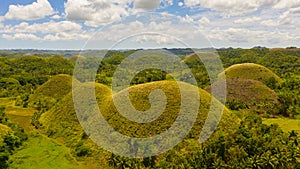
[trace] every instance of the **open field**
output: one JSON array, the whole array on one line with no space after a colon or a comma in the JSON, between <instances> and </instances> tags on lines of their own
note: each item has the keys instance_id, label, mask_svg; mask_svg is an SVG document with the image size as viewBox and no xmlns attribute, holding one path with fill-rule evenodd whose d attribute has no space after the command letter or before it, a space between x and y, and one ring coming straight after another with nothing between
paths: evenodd
<instances>
[{"instance_id":1,"label":"open field","mask_svg":"<svg viewBox=\"0 0 300 169\"><path fill-rule=\"evenodd\" d=\"M25 144L24 148L18 151L10 158L11 162L10 168L15 169L71 169L77 169L81 168L77 163L73 161L71 156L68 154L69 150L65 147L58 145L54 143L50 140L41 136L37 136L35 137L31 137Z\"/></svg>"},{"instance_id":2,"label":"open field","mask_svg":"<svg viewBox=\"0 0 300 169\"><path fill-rule=\"evenodd\" d=\"M12 98L0 98L0 106L14 106L15 102L16 101Z\"/></svg>"},{"instance_id":3,"label":"open field","mask_svg":"<svg viewBox=\"0 0 300 169\"><path fill-rule=\"evenodd\" d=\"M296 119L280 118L264 118L263 121L263 123L269 125L274 124L278 124L281 129L285 132L289 132L293 130L297 131L299 136L300 134L300 119Z\"/></svg>"}]
</instances>

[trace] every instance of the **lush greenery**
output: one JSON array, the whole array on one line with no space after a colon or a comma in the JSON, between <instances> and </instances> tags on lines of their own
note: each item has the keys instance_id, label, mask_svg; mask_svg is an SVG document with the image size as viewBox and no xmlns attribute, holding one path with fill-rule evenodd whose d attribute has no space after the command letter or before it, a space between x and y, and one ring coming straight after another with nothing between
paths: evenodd
<instances>
[{"instance_id":1,"label":"lush greenery","mask_svg":"<svg viewBox=\"0 0 300 169\"><path fill-rule=\"evenodd\" d=\"M130 99L133 105L137 110L144 111L150 109L149 98L150 92L156 89L160 89L165 92L168 102L165 110L160 117L152 122L144 124L134 123L122 116L117 110L112 100L112 96L118 100L124 100L124 91L112 93L110 87L114 73L123 60L135 52L141 50L116 51L109 51L101 62L100 66L96 65L99 58L89 56L95 56L102 51L92 51L86 56L75 55L69 58L49 54L28 56L21 53L0 53L0 168L92 168L242 168L300 168L300 147L299 143L300 119L300 49L269 49L261 47L256 47L251 49L236 49L230 48L217 50L224 65L227 83L227 98L226 107L221 122L213 136L206 142L202 144L198 143L199 134L205 121L211 100L210 85L219 85L209 79L207 69L222 77L222 73L213 66L207 67L202 63L203 59L208 63L214 64L213 54L203 51L193 55L191 49L173 49L168 51L179 55L183 62L188 65L195 77L199 88L183 83L184 90L188 92L194 89L200 91L201 103L197 120L191 131L184 140L173 149L163 154L148 158L132 159L118 156L102 149L96 145L82 129L75 112L72 93L72 76L75 62L79 59L87 64L77 73L89 72L91 67L97 67L96 84L95 90L98 105L109 124L122 133L134 137L149 137L163 132L171 126L176 118L180 107L180 96L178 87L174 80L179 77L182 82L189 82L191 77L186 70L173 73L174 77L163 71L156 69L147 69L137 74L131 81L131 87L127 88L130 93ZM77 83L82 83L85 88L93 87L90 83L86 83L86 77L79 77ZM158 58L154 54L152 58L155 64L169 58ZM94 118L83 115L84 122L93 122ZM145 62L145 57L131 63L136 65ZM120 68L123 76L133 72L129 70ZM87 103L93 103L89 98L84 98L84 93L77 89ZM196 104L188 97L190 105ZM200 61L197 55L202 57ZM222 107L221 103L217 104Z\"/></svg>"}]
</instances>

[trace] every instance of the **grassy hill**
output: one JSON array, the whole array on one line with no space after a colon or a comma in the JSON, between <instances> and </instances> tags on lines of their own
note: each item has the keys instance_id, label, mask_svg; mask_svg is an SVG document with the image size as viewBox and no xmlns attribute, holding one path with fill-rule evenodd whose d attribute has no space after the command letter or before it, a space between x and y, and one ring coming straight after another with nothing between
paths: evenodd
<instances>
[{"instance_id":1,"label":"grassy hill","mask_svg":"<svg viewBox=\"0 0 300 169\"><path fill-rule=\"evenodd\" d=\"M112 97L115 99L123 99L124 95L124 90L112 96L111 90L107 87L101 84L96 84L95 87L97 101L102 114L108 123L119 132L126 135L134 137L144 137L142 138L153 136L163 132L173 125L174 122L178 115L181 103L179 89L176 82L168 81L160 81L139 85L133 86L127 89L129 92L130 98L133 105L137 110L143 111L150 108L149 97L149 93L154 90L158 89L162 90L166 94L167 102L166 108L160 117L150 123L137 123L129 120L122 116L117 110L113 102ZM71 92L55 106L41 116L40 121L43 125L43 132L47 135L72 148L74 154L77 154L79 148L89 149L87 150L94 155L93 157L103 158L108 152L102 150L91 141L87 136L79 123L75 112ZM198 90L201 98L198 117L197 118L195 124L190 133L187 137L190 138L198 139L202 128L206 119L212 97L205 91L194 86L182 82L184 92L192 92L191 88ZM218 130L226 130L234 126L238 123L238 119L225 107L223 114ZM97 119L93 117L86 117L85 122L92 122ZM190 99L188 102L189 104L182 107L181 108L185 109L192 104L197 104ZM213 109L217 109L224 108L222 104L218 103ZM84 84L84 87L94 87L90 84ZM217 115L212 113L212 117L217 119ZM85 101L90 102L90 100ZM100 126L95 128L100 128Z\"/></svg>"},{"instance_id":2,"label":"grassy hill","mask_svg":"<svg viewBox=\"0 0 300 169\"><path fill-rule=\"evenodd\" d=\"M52 106L58 101L60 100L72 90L72 77L69 75L60 74L62 75L58 75L51 78L45 83L38 88L34 93L34 94L30 96L29 101L29 105L30 107L39 108L44 108L48 109Z\"/></svg>"},{"instance_id":3,"label":"grassy hill","mask_svg":"<svg viewBox=\"0 0 300 169\"><path fill-rule=\"evenodd\" d=\"M237 64L230 67L225 70L226 78L229 79L250 79L255 80L265 83L267 82L265 81L271 78L275 78L273 79L278 83L282 82L282 81L277 75L267 68L263 66L257 64L251 63L244 63L242 64ZM223 74L221 74L218 76L223 76Z\"/></svg>"},{"instance_id":4,"label":"grassy hill","mask_svg":"<svg viewBox=\"0 0 300 169\"><path fill-rule=\"evenodd\" d=\"M279 104L279 99L276 93L268 87L261 82L259 81L248 79L228 79L226 80L227 86L227 102L229 105L232 104L237 104L231 106L241 106L239 107L234 107L237 108L249 108L249 109L263 113L276 113L279 111L274 107ZM217 85L223 84L220 82L212 85L217 89L218 89ZM211 87L209 87L205 89L209 92L211 91ZM218 93L218 91L215 92Z\"/></svg>"}]
</instances>

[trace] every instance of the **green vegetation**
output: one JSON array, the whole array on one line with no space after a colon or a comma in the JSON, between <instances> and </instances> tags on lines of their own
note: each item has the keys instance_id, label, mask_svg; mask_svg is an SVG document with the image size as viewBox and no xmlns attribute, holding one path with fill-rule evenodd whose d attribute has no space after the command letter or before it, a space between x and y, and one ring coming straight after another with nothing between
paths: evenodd
<instances>
[{"instance_id":1,"label":"green vegetation","mask_svg":"<svg viewBox=\"0 0 300 169\"><path fill-rule=\"evenodd\" d=\"M263 123L268 125L275 124L273 125L277 124L283 131L289 133L287 132L292 132L293 130L297 132L299 136L300 132L300 120L298 119L281 118L264 118L263 121Z\"/></svg>"},{"instance_id":2,"label":"green vegetation","mask_svg":"<svg viewBox=\"0 0 300 169\"><path fill-rule=\"evenodd\" d=\"M279 109L280 105L279 98L275 92L259 81L247 79L226 79L227 89L227 106L232 110L249 109L255 112L262 114L270 114L274 115L279 114ZM223 83L222 81L212 84L217 89L221 89L217 86ZM205 90L209 91L212 89L209 87ZM223 91L216 91L217 93Z\"/></svg>"},{"instance_id":3,"label":"green vegetation","mask_svg":"<svg viewBox=\"0 0 300 169\"><path fill-rule=\"evenodd\" d=\"M1 163L0 164L0 168L6 169L9 165L8 160L9 160L9 156L13 154L17 148L19 148L23 143L25 141L29 138L28 137L24 130L20 127L10 121L9 120L6 115L5 108L6 107L0 106L0 159Z\"/></svg>"},{"instance_id":4,"label":"green vegetation","mask_svg":"<svg viewBox=\"0 0 300 169\"><path fill-rule=\"evenodd\" d=\"M47 110L50 108L66 95L72 90L72 77L68 75L58 75L53 77L48 81L42 85L36 90L35 90L34 94L29 97L29 106L35 108L39 110Z\"/></svg>"},{"instance_id":5,"label":"green vegetation","mask_svg":"<svg viewBox=\"0 0 300 169\"><path fill-rule=\"evenodd\" d=\"M59 169L63 168L70 169L78 169L80 168L76 162L72 160L72 156L69 153L69 149L60 145L56 144L50 140L41 136L32 136L25 144L22 149L18 151L10 157L9 164L10 162L9 168L14 169Z\"/></svg>"},{"instance_id":6,"label":"green vegetation","mask_svg":"<svg viewBox=\"0 0 300 169\"><path fill-rule=\"evenodd\" d=\"M186 70L174 73L176 77L181 77L183 91L192 95L199 91L201 98L198 116L192 129L185 139L171 150L162 154L148 158L132 159L118 156L104 150L89 139L89 135L82 129L75 111L72 95L72 75L75 62L79 57L88 64L86 70L83 66L81 73L87 71L97 63L97 58L74 55L69 60L59 55L27 56L21 54L0 54L0 168L31 168L71 168L89 169L98 168L267 168L273 169L300 168L300 147L299 143L300 121L300 50L292 48L286 49L270 49L259 47L251 49L221 49L217 50L224 65L227 78L227 100L221 121L216 131L209 140L202 144L198 142L199 135L206 119L212 98L210 94L200 88L210 91L211 82L208 77L207 69L215 73L221 73L214 67L215 61L211 56L216 55L205 51L197 53L211 66L207 67L188 49L179 49L167 50L180 55L182 62L187 64L196 78L199 88L185 83L191 79ZM95 88L97 103L107 122L119 132L134 137L149 137L162 133L172 126L181 108L188 110L189 106L196 105L195 100L187 98L189 104L185 107L180 107L181 100L178 86L173 77L165 72L155 69L147 69L137 74L131 81L131 87L113 94L110 89L112 78L116 69L124 59L138 50L127 51L109 51L104 58L97 72ZM153 95L148 95L155 89L159 89L165 93L167 100L166 108L158 118L148 123L138 123L130 121L118 112L112 98L123 101L125 97L125 91L129 91L130 101L136 110L145 111L152 108L149 101ZM85 123L94 122L96 118L88 116L89 110L79 116ZM86 94L79 89L75 89L86 103L94 104L90 98L85 98ZM94 87L92 82L87 83L84 79L79 77L82 87L87 88ZM97 56L98 51L89 51L89 56ZM132 71L121 69L124 76ZM141 58L133 64L143 63L145 59ZM218 102L217 108L223 108L222 104ZM155 107L164 103L157 101ZM157 60L153 57L154 64L161 60ZM107 142L112 141L107 134Z\"/></svg>"},{"instance_id":7,"label":"green vegetation","mask_svg":"<svg viewBox=\"0 0 300 169\"><path fill-rule=\"evenodd\" d=\"M257 64L251 63L244 63L242 64L237 64L230 67L225 70L226 78L231 79L250 79L260 81L264 83L271 82L272 78L276 84L281 82L281 79L275 74L270 70L263 66Z\"/></svg>"}]
</instances>

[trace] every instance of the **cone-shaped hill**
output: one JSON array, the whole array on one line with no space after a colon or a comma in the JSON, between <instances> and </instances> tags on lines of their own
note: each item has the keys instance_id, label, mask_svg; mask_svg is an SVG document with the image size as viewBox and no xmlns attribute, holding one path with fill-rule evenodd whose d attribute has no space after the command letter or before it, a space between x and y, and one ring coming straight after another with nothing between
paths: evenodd
<instances>
[{"instance_id":1,"label":"cone-shaped hill","mask_svg":"<svg viewBox=\"0 0 300 169\"><path fill-rule=\"evenodd\" d=\"M227 104L228 104L230 108L235 109L249 109L257 111L261 113L267 113L276 114L278 111L275 106L279 104L279 99L276 93L268 87L261 82L259 81L248 79L226 79L227 87ZM215 89L218 89L218 85L222 85L224 83L218 82L213 84L214 87L215 85ZM206 88L207 92L211 92L211 87ZM216 94L223 91L215 91Z\"/></svg>"},{"instance_id":2,"label":"cone-shaped hill","mask_svg":"<svg viewBox=\"0 0 300 169\"><path fill-rule=\"evenodd\" d=\"M46 110L50 108L58 101L60 100L72 90L72 77L69 75L60 74L62 75L58 75L51 78L45 83L38 88L32 96L31 94L29 101L29 105L30 107L39 108L45 108Z\"/></svg>"},{"instance_id":3,"label":"cone-shaped hill","mask_svg":"<svg viewBox=\"0 0 300 169\"><path fill-rule=\"evenodd\" d=\"M198 113L196 111L196 120L190 134L186 137L198 139L202 128L204 124L208 114L212 97L205 91L189 84L181 83L181 87L182 91L180 91L177 83L173 81L160 81L133 86L116 94L112 95L111 89L101 84L95 84L95 90L98 107L108 124L122 134L133 137L146 138L157 135L165 131L171 127L178 116L180 109L189 110L188 106L199 105ZM82 139L80 135L84 133L75 112L72 95L71 93L66 96L58 103L47 112L43 114L40 120L46 133L51 137L58 138L72 145L77 141ZM136 110L142 111L146 111L155 106L158 102L152 102L156 104L150 105L149 99L154 98L155 101L157 95L149 94L155 90L162 90L167 101L161 115L157 118L147 123L140 123L134 122L126 118L118 112L113 100L117 101L125 99L126 96L125 91L129 91L129 96L131 103ZM215 110L219 110L224 108L223 115L219 125L218 130L228 130L240 121L226 108L219 102L215 102L218 103L211 109ZM191 93L195 91L199 91L200 97L200 105L190 98L187 98L186 105L181 105L181 92ZM81 119L88 123L91 123L97 120L96 115L88 116L84 115L93 114L85 111L81 118ZM210 116L215 119L219 116L212 111ZM83 99L83 102L93 104L92 101L87 99ZM94 87L90 84L83 84L83 87ZM81 93L84 98L86 93L84 91ZM80 94L81 91L77 89L76 93ZM128 111L125 107L122 111ZM209 127L213 129L214 125ZM102 127L97 126L98 129Z\"/></svg>"},{"instance_id":4,"label":"cone-shaped hill","mask_svg":"<svg viewBox=\"0 0 300 169\"><path fill-rule=\"evenodd\" d=\"M282 80L274 73L272 71L265 67L264 66L252 63L245 63L241 64L237 64L230 67L225 70L226 78L229 79L250 79L260 81L264 83L266 83L266 81L272 78L278 83L281 83ZM223 74L220 74L220 76L223 76Z\"/></svg>"}]
</instances>

